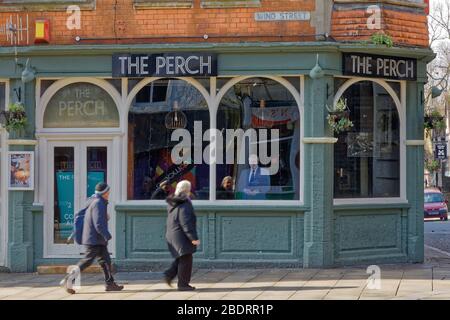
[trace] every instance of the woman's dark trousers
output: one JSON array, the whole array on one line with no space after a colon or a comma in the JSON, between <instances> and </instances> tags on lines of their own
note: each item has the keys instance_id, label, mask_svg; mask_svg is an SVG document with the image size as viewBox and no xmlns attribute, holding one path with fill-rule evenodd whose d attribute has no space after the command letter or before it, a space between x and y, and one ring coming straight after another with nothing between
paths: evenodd
<instances>
[{"instance_id":1,"label":"woman's dark trousers","mask_svg":"<svg viewBox=\"0 0 450 320\"><path fill-rule=\"evenodd\" d=\"M114 283L114 279L112 275L111 265L111 261L107 246L101 245L94 246L86 245L85 247L86 251L85 253L85 257L78 262L78 266L81 272L91 265L97 257L98 262L102 269L104 274L106 284L110 284Z\"/></svg>"},{"instance_id":2,"label":"woman's dark trousers","mask_svg":"<svg viewBox=\"0 0 450 320\"><path fill-rule=\"evenodd\" d=\"M193 262L193 254L188 254L177 258L174 260L169 269L167 269L164 273L168 278L173 279L178 275L178 287L185 287L189 286L191 278Z\"/></svg>"}]
</instances>

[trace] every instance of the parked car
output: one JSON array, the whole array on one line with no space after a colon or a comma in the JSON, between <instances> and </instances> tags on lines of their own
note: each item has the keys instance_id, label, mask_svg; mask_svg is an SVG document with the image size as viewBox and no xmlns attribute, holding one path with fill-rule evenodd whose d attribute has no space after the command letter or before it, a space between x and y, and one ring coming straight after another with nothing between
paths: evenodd
<instances>
[{"instance_id":1,"label":"parked car","mask_svg":"<svg viewBox=\"0 0 450 320\"><path fill-rule=\"evenodd\" d=\"M436 188L426 188L424 194L424 218L437 218L447 221L448 219L448 206L447 208L448 201L440 190Z\"/></svg>"}]
</instances>

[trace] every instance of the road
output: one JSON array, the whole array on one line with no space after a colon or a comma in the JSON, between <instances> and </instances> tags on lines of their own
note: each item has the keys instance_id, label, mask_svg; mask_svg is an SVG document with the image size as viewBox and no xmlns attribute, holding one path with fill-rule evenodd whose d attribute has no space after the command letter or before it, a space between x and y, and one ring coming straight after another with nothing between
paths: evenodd
<instances>
[{"instance_id":1,"label":"road","mask_svg":"<svg viewBox=\"0 0 450 320\"><path fill-rule=\"evenodd\" d=\"M449 253L450 255L450 220L448 221L425 221L424 227L424 231L425 245L427 245Z\"/></svg>"}]
</instances>

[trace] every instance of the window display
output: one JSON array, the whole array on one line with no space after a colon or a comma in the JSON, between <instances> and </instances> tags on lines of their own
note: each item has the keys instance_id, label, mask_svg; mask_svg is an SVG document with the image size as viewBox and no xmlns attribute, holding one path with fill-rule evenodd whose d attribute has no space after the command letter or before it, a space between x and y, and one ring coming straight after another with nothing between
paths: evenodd
<instances>
[{"instance_id":1,"label":"window display","mask_svg":"<svg viewBox=\"0 0 450 320\"><path fill-rule=\"evenodd\" d=\"M217 164L217 199L279 200L299 200L300 132L300 116L298 106L292 94L281 84L270 79L262 78L251 78L234 85L225 95L219 105L217 120L217 127L219 131L237 130L241 129L246 132L253 129L256 134L256 140L247 139L245 134L241 137L237 137L233 143L227 142L222 150L218 145L218 152L222 152L224 160L232 153L235 161L224 161L224 164ZM272 154L266 154L271 160L267 163L263 163L261 156L267 149ZM272 153L271 143L278 143L278 150ZM275 168L275 172L269 172L269 168ZM241 163L238 159L244 159L246 163ZM276 132L278 136L271 136Z\"/></svg>"},{"instance_id":2,"label":"window display","mask_svg":"<svg viewBox=\"0 0 450 320\"><path fill-rule=\"evenodd\" d=\"M177 182L185 179L191 181L194 199L209 200L209 165L205 163L195 164L193 160L177 164L172 158L172 149L179 143L172 140L172 133L177 129L186 129L194 138L194 122L201 123L202 133L209 129L210 125L207 102L199 91L187 82L182 80L169 79L155 81L141 89L137 95L129 111L128 164L129 168L128 187L128 200L163 199L161 189L164 188L164 192L169 193L173 192Z\"/></svg>"},{"instance_id":3,"label":"window display","mask_svg":"<svg viewBox=\"0 0 450 320\"><path fill-rule=\"evenodd\" d=\"M338 140L334 148L335 177L334 181L334 198L355 198L400 197L400 125L399 118L395 103L389 93L380 85L371 81L361 81L349 87L344 93L342 98L347 100L347 105L350 111L350 118L354 125L350 131L337 134Z\"/></svg>"}]
</instances>

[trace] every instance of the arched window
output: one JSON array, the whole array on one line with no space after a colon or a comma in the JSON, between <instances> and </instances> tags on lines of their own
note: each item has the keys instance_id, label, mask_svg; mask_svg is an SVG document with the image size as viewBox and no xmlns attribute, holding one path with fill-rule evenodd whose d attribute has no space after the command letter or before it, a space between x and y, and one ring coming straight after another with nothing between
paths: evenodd
<instances>
[{"instance_id":1,"label":"arched window","mask_svg":"<svg viewBox=\"0 0 450 320\"><path fill-rule=\"evenodd\" d=\"M350 86L342 95L342 99L346 100L350 113L350 119L354 125L350 131L341 133L335 136L339 139L334 148L334 198L367 198L400 197L400 126L399 115L394 101L390 94L380 85L371 81L360 81Z\"/></svg>"},{"instance_id":2,"label":"arched window","mask_svg":"<svg viewBox=\"0 0 450 320\"><path fill-rule=\"evenodd\" d=\"M205 161L195 162L194 157L195 149L204 149L203 134L210 126L208 105L204 97L194 86L183 80L173 79L165 79L152 82L141 89L134 99L129 111L128 122L128 200L142 200L146 199L163 200L168 194L173 192L177 182L186 179L192 183L194 199L209 199L209 166ZM176 154L184 159L181 163L177 163L172 154L173 148L180 144L179 140L173 141L172 136L177 129L187 133L186 140L182 141L186 148Z\"/></svg>"},{"instance_id":3,"label":"arched window","mask_svg":"<svg viewBox=\"0 0 450 320\"><path fill-rule=\"evenodd\" d=\"M265 78L250 78L236 84L226 92L219 105L217 116L217 128L222 134L223 143L218 143L218 153L216 178L217 194L217 200L243 199L252 200L298 200L300 184L300 114L296 100L289 90L279 82Z\"/></svg>"}]
</instances>

